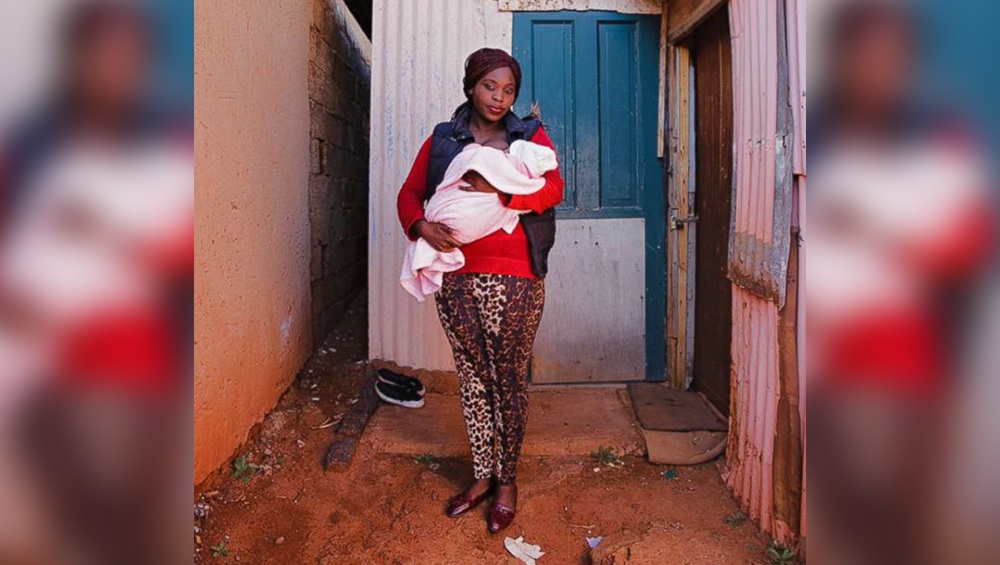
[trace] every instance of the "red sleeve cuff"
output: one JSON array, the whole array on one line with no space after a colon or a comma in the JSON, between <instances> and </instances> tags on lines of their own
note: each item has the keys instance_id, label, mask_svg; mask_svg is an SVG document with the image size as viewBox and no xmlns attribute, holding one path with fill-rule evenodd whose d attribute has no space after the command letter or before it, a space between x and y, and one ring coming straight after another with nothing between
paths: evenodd
<instances>
[{"instance_id":1,"label":"red sleeve cuff","mask_svg":"<svg viewBox=\"0 0 1000 565\"><path fill-rule=\"evenodd\" d=\"M419 237L413 233L412 228L415 223L421 220L425 220L426 219L422 211L421 212L408 219L405 224L404 231L405 235L412 241L416 241Z\"/></svg>"},{"instance_id":2,"label":"red sleeve cuff","mask_svg":"<svg viewBox=\"0 0 1000 565\"><path fill-rule=\"evenodd\" d=\"M524 195L508 195L505 206L512 209L524 211L531 211L540 212L544 210L537 210L530 199ZM531 197L535 195L527 195Z\"/></svg>"}]
</instances>

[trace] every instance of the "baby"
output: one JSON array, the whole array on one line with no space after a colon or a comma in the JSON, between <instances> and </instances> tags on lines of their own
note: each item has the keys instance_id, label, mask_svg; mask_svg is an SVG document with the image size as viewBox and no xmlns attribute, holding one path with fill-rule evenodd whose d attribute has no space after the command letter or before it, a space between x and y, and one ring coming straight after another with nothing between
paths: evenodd
<instances>
[{"instance_id":1,"label":"baby","mask_svg":"<svg viewBox=\"0 0 1000 565\"><path fill-rule=\"evenodd\" d=\"M469 171L475 171L501 192L508 194L531 194L541 189L546 182L540 176L557 166L555 153L550 148L531 142L516 139L505 152L496 145L470 144L452 161L435 193L425 206L426 221L443 223L454 230L454 235L463 245L481 238L501 229L511 234L517 226L519 215L528 212L506 208L495 193L464 191L470 184L461 178ZM464 266L466 260L460 249L445 252L437 251L424 238L408 243L400 277L400 284L420 302L441 288L444 273L457 270Z\"/></svg>"}]
</instances>

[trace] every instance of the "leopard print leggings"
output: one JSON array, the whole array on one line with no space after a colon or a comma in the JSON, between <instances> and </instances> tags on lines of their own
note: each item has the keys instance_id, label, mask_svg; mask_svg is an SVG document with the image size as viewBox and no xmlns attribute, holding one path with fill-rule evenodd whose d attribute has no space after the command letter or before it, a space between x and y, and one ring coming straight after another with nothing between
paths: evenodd
<instances>
[{"instance_id":1,"label":"leopard print leggings","mask_svg":"<svg viewBox=\"0 0 1000 565\"><path fill-rule=\"evenodd\" d=\"M526 425L528 405L527 374L533 344L544 306L544 278L532 279L508 275L470 273L449 273L444 275L443 285L435 298L440 319L453 351L460 387L460 400L472 454L475 479L486 479L495 475L501 484L510 484L516 481L516 469Z\"/></svg>"}]
</instances>

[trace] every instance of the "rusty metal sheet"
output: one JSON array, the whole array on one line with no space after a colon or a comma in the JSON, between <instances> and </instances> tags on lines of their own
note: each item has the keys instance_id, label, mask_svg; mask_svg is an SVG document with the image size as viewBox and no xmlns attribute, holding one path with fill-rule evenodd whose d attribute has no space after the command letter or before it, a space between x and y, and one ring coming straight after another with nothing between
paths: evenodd
<instances>
[{"instance_id":1,"label":"rusty metal sheet","mask_svg":"<svg viewBox=\"0 0 1000 565\"><path fill-rule=\"evenodd\" d=\"M644 430L665 431L702 431L723 432L728 429L727 425L706 403L705 399L697 393L679 390L663 383L629 383L627 389L637 416Z\"/></svg>"}]
</instances>

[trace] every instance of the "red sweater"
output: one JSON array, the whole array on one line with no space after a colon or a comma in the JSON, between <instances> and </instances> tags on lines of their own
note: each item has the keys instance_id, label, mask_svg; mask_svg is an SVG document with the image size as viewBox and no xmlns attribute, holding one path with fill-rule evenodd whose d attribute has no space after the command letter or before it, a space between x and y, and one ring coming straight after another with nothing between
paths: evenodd
<instances>
[{"instance_id":1,"label":"red sweater","mask_svg":"<svg viewBox=\"0 0 1000 565\"><path fill-rule=\"evenodd\" d=\"M462 246L462 251L466 261L464 267L455 272L462 273L488 273L513 275L530 278L536 278L531 266L528 241L522 226L519 222L514 232L510 234L499 230L485 237ZM424 202L427 190L426 181L432 138L428 138L419 151L409 174L398 194L397 203L399 218L405 233L412 241L418 238L410 229L416 221L424 219ZM531 210L540 213L562 202L564 182L558 168L544 174L545 184L538 192L528 195L511 195L499 194L500 199L509 208L520 210ZM530 141L555 149L551 141L541 127Z\"/></svg>"}]
</instances>

